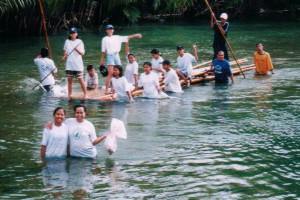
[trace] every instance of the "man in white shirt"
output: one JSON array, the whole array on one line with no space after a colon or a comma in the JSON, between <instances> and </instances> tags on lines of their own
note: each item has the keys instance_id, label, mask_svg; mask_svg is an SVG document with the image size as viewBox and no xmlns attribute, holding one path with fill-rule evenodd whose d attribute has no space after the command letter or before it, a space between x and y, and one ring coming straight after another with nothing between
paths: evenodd
<instances>
[{"instance_id":1,"label":"man in white shirt","mask_svg":"<svg viewBox=\"0 0 300 200\"><path fill-rule=\"evenodd\" d=\"M114 31L114 26L110 24L106 26L106 30L107 36L105 36L102 40L102 49L100 65L104 65L104 61L105 51L107 54L107 60L108 76L106 81L106 85L105 94L108 94L108 90L111 78L112 78L113 72L113 66L116 65L121 65L119 53L121 49L121 45L123 42L127 42L131 39L136 37L138 38L142 38L142 34L137 34L126 36L113 35Z\"/></svg>"},{"instance_id":2,"label":"man in white shirt","mask_svg":"<svg viewBox=\"0 0 300 200\"><path fill-rule=\"evenodd\" d=\"M54 74L57 73L57 68L56 68L54 63L52 59L47 58L48 54L48 49L46 48L42 48L39 55L34 59L34 62L38 67L40 75L40 79L43 80L41 83L48 93L52 88L54 84L55 86L55 81Z\"/></svg>"},{"instance_id":3,"label":"man in white shirt","mask_svg":"<svg viewBox=\"0 0 300 200\"><path fill-rule=\"evenodd\" d=\"M194 56L189 53L184 53L184 47L182 46L177 46L177 52L179 55L177 59L178 68L176 71L177 75L184 80L185 84L188 84L188 79L190 79L193 70L192 66L192 62L197 62L198 60L197 52L196 50L197 48L195 44L193 44L193 46Z\"/></svg>"}]
</instances>

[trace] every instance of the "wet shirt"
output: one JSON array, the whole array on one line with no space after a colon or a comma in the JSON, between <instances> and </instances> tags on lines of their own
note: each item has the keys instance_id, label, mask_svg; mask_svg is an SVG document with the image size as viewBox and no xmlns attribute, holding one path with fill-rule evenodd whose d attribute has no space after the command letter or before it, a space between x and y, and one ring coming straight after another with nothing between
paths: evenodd
<instances>
[{"instance_id":1,"label":"wet shirt","mask_svg":"<svg viewBox=\"0 0 300 200\"><path fill-rule=\"evenodd\" d=\"M129 85L129 83L128 83L126 78L124 77L119 77L117 80L114 76L112 79L113 90L114 89L116 91L118 99L119 98L123 98L128 96L126 92L130 92Z\"/></svg>"},{"instance_id":2,"label":"wet shirt","mask_svg":"<svg viewBox=\"0 0 300 200\"><path fill-rule=\"evenodd\" d=\"M151 66L159 69L163 71L164 71L164 70L162 66L163 58L161 57L157 58L159 59L152 58L151 64L153 65ZM156 71L157 70L153 70L151 71L157 74L159 78L162 76L162 72Z\"/></svg>"},{"instance_id":3,"label":"wet shirt","mask_svg":"<svg viewBox=\"0 0 300 200\"><path fill-rule=\"evenodd\" d=\"M193 69L192 66L192 62L197 62L195 57L189 53L183 53L185 54L181 57L182 56L178 56L177 61L178 69L182 72L188 75L189 76L193 75L192 74Z\"/></svg>"},{"instance_id":4,"label":"wet shirt","mask_svg":"<svg viewBox=\"0 0 300 200\"><path fill-rule=\"evenodd\" d=\"M57 69L54 64L54 63L51 59L47 58L37 58L33 60L35 61L34 62L38 67L38 68L40 75L40 79L43 80L45 78L45 80L42 83L43 87L45 85L53 85L55 84L55 80L53 76L51 72L53 71L53 73L57 73ZM51 74L46 78L45 77L49 74L50 72Z\"/></svg>"},{"instance_id":5,"label":"wet shirt","mask_svg":"<svg viewBox=\"0 0 300 200\"><path fill-rule=\"evenodd\" d=\"M92 143L97 139L95 130L94 125L90 122L86 120L82 122L78 122L75 118L70 118L65 121L65 123L68 127L69 140L70 148L70 155L73 156L78 157L95 158L97 155L96 147Z\"/></svg>"},{"instance_id":6,"label":"wet shirt","mask_svg":"<svg viewBox=\"0 0 300 200\"><path fill-rule=\"evenodd\" d=\"M60 126L55 126L53 123L53 126L51 130L50 130L46 128L44 129L42 142L41 144L46 147L45 157L48 158L62 158L66 157L67 153L68 137L68 128L64 123Z\"/></svg>"},{"instance_id":7,"label":"wet shirt","mask_svg":"<svg viewBox=\"0 0 300 200\"><path fill-rule=\"evenodd\" d=\"M163 82L165 83L165 91L169 91L173 92L182 93L182 89L180 84L178 76L175 71L174 69L170 69L167 73L167 70L165 73L165 77Z\"/></svg>"},{"instance_id":8,"label":"wet shirt","mask_svg":"<svg viewBox=\"0 0 300 200\"><path fill-rule=\"evenodd\" d=\"M213 62L214 69L215 75L215 79L216 83L228 83L229 81L228 76L232 75L232 71L231 71L229 62L228 61L224 59L224 60L220 62L218 59L214 59Z\"/></svg>"},{"instance_id":9,"label":"wet shirt","mask_svg":"<svg viewBox=\"0 0 300 200\"><path fill-rule=\"evenodd\" d=\"M157 88L159 85L159 80L157 74L151 71L148 75L146 73L142 73L140 79L138 83L138 87L143 87L143 97L152 98L156 98L158 97L158 93Z\"/></svg>"},{"instance_id":10,"label":"wet shirt","mask_svg":"<svg viewBox=\"0 0 300 200\"><path fill-rule=\"evenodd\" d=\"M255 52L254 55L254 63L256 67L256 69L255 73L258 74L263 74L267 75L269 71L273 69L273 67L270 55L266 52L262 55L258 54L258 52Z\"/></svg>"}]
</instances>

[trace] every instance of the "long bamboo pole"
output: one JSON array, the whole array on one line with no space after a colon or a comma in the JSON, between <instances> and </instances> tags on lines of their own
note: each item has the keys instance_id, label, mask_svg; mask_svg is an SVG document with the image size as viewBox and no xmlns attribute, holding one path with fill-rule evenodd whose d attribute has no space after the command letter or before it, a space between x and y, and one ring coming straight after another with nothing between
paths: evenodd
<instances>
[{"instance_id":1,"label":"long bamboo pole","mask_svg":"<svg viewBox=\"0 0 300 200\"><path fill-rule=\"evenodd\" d=\"M41 0L39 0L39 4L41 12L43 24L43 26L45 34L47 45L49 53L50 60L51 58L52 60L52 55L51 53L50 46L48 38L46 25L45 21L44 14L41 2Z\"/></svg>"},{"instance_id":2,"label":"long bamboo pole","mask_svg":"<svg viewBox=\"0 0 300 200\"><path fill-rule=\"evenodd\" d=\"M244 78L246 78L245 75L242 70L233 51L224 33L223 34L223 30L222 27L221 27L213 13L213 12L207 0L204 0L211 14L213 14L213 16L214 20L220 31L225 40L227 45L231 52L234 58L237 63L239 68L240 68L242 75L243 73Z\"/></svg>"}]
</instances>

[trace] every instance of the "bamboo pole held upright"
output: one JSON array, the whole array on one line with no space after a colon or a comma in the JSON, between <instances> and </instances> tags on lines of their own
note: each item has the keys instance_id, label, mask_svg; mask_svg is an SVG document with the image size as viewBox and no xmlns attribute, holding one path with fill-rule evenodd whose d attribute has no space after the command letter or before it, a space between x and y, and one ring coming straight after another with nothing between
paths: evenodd
<instances>
[{"instance_id":1,"label":"bamboo pole held upright","mask_svg":"<svg viewBox=\"0 0 300 200\"><path fill-rule=\"evenodd\" d=\"M43 24L43 26L45 34L47 45L49 53L50 60L51 58L52 60L51 49L50 51L50 46L48 38L46 25L45 21L44 14L41 2L41 0L39 0L39 4L41 12Z\"/></svg>"},{"instance_id":2,"label":"bamboo pole held upright","mask_svg":"<svg viewBox=\"0 0 300 200\"><path fill-rule=\"evenodd\" d=\"M243 73L244 78L246 78L244 73L243 72L243 71L240 66L234 53L224 33L223 32L222 28L219 24L215 16L213 15L214 20L216 23L221 33L225 40L227 45L231 52L234 58L237 63L238 66L241 71L242 75ZM213 12L207 0L204 0L211 14L213 14Z\"/></svg>"}]
</instances>

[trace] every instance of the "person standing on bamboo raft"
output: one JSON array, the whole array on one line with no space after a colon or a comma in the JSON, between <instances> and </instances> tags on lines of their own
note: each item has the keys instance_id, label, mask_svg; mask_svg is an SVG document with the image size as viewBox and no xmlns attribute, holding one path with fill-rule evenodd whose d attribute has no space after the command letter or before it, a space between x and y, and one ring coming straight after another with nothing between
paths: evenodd
<instances>
[{"instance_id":1,"label":"person standing on bamboo raft","mask_svg":"<svg viewBox=\"0 0 300 200\"><path fill-rule=\"evenodd\" d=\"M114 26L110 24L108 24L105 29L106 29L107 36L106 36L102 39L101 48L102 49L101 54L101 58L100 65L104 65L104 61L105 51L107 54L107 60L108 76L106 80L106 83L105 94L109 94L108 90L109 88L110 82L113 75L113 69L114 65L121 65L121 63L119 53L121 49L121 44L124 42L129 42L127 41L133 38L142 38L142 34L137 34L126 36L113 35L114 31Z\"/></svg>"},{"instance_id":2,"label":"person standing on bamboo raft","mask_svg":"<svg viewBox=\"0 0 300 200\"><path fill-rule=\"evenodd\" d=\"M73 79L77 78L80 84L84 94L84 99L88 98L87 97L87 90L84 81L83 76L83 72L84 70L82 56L83 56L85 52L84 45L82 40L78 39L78 32L76 28L71 28L69 34L69 38L65 41L64 48L64 55L62 59L63 61L66 60L66 76L68 79L68 96L71 100L72 97Z\"/></svg>"},{"instance_id":3,"label":"person standing on bamboo raft","mask_svg":"<svg viewBox=\"0 0 300 200\"><path fill-rule=\"evenodd\" d=\"M255 74L265 75L269 75L268 74L270 70L272 74L274 74L273 67L271 59L270 54L264 51L263 48L263 44L261 43L257 43L256 46L257 52L254 53L254 63L256 67Z\"/></svg>"},{"instance_id":4,"label":"person standing on bamboo raft","mask_svg":"<svg viewBox=\"0 0 300 200\"><path fill-rule=\"evenodd\" d=\"M214 13L212 13L211 16L210 26L214 29L214 38L213 45L214 53L213 60L217 58L217 54L221 49L224 53L225 58L228 62L228 52L226 42L217 24L215 23L214 22ZM227 37L227 35L229 27L229 23L227 22L228 18L228 16L226 13L222 13L220 17L220 21L218 21L218 23L222 28L222 30L225 36Z\"/></svg>"}]
</instances>

